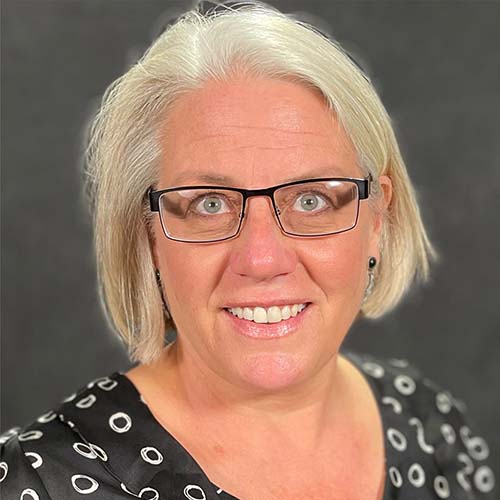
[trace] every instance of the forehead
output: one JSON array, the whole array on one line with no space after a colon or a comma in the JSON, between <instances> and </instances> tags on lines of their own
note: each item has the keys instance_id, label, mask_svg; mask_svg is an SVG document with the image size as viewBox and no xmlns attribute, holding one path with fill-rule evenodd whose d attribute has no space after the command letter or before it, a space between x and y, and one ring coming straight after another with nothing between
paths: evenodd
<instances>
[{"instance_id":1,"label":"forehead","mask_svg":"<svg viewBox=\"0 0 500 500\"><path fill-rule=\"evenodd\" d=\"M307 176L307 172L324 172L320 175L356 175L358 171L355 150L347 136L329 109L319 91L288 81L265 79L252 80L243 79L226 82L210 82L200 89L180 97L168 111L161 135L162 155L160 170L160 183L174 185L197 180L204 174L225 178L234 178L236 184L264 184L285 182L294 175Z\"/></svg>"}]
</instances>

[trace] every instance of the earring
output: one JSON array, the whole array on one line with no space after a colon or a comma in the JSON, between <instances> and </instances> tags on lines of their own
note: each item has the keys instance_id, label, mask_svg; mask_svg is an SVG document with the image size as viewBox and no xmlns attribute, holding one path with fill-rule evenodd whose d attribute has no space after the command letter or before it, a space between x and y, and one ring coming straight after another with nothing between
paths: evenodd
<instances>
[{"instance_id":1,"label":"earring","mask_svg":"<svg viewBox=\"0 0 500 500\"><path fill-rule=\"evenodd\" d=\"M169 320L171 316L171 315L167 305L164 297L161 279L160 273L158 269L155 269L155 275L157 283L160 293L163 305L165 315L166 315Z\"/></svg>"},{"instance_id":2,"label":"earring","mask_svg":"<svg viewBox=\"0 0 500 500\"><path fill-rule=\"evenodd\" d=\"M363 303L365 303L368 298L371 294L373 290L375 282L374 273L376 272L374 271L377 264L377 259L373 256L369 258L368 265L368 284L365 290L364 298L363 299Z\"/></svg>"}]
</instances>

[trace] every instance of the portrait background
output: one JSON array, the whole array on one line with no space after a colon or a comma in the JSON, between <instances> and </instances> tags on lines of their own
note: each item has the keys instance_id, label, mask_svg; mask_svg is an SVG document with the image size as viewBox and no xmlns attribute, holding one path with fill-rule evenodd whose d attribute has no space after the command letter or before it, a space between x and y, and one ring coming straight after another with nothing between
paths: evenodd
<instances>
[{"instance_id":1,"label":"portrait background","mask_svg":"<svg viewBox=\"0 0 500 500\"><path fill-rule=\"evenodd\" d=\"M442 259L433 267L431 283L410 293L398 309L379 320L355 323L344 345L355 350L390 357L405 358L469 406L469 418L491 445L491 463L499 470L500 434L498 430L500 403L498 396L500 341L500 235L498 219L500 212L500 128L498 119L500 79L498 22L500 10L499 2L313 1L269 1L286 12L308 12L302 18L331 33L367 71L391 116L407 166L416 189L427 228ZM119 341L109 331L98 304L90 222L81 195L81 162L83 131L107 86L134 63L171 18L184 11L193 2L157 0L4 0L2 22L2 297L1 334L2 430L29 422L91 379L131 366Z\"/></svg>"}]
</instances>

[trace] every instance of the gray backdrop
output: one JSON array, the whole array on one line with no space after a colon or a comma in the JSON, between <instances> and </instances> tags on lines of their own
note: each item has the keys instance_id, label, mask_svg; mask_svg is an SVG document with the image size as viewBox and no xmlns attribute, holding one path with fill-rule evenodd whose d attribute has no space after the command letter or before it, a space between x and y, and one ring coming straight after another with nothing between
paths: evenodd
<instances>
[{"instance_id":1,"label":"gray backdrop","mask_svg":"<svg viewBox=\"0 0 500 500\"><path fill-rule=\"evenodd\" d=\"M494 466L499 464L500 434L497 429L500 403L498 396L500 341L499 265L500 235L498 220L500 205L499 135L500 45L500 4L496 2L362 2L302 1L270 2L288 11L309 11L367 68L393 120L403 153L420 198L423 215L441 257L429 286L413 291L398 309L378 322L363 322L354 326L346 343L349 347L381 355L409 358L422 371L468 404L470 419L491 444ZM2 26L2 373L2 430L30 421L90 379L130 367L120 343L108 331L96 297L90 225L80 196L81 131L106 86L137 58L159 32L172 12L180 12L190 2L86 0L32 1L4 0Z\"/></svg>"}]
</instances>

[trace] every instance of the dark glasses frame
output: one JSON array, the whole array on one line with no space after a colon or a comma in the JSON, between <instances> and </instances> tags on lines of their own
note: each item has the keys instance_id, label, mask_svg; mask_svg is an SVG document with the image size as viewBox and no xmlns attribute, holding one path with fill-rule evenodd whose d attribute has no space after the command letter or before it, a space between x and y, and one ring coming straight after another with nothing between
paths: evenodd
<instances>
[{"instance_id":1,"label":"dark glasses frame","mask_svg":"<svg viewBox=\"0 0 500 500\"><path fill-rule=\"evenodd\" d=\"M208 185L181 186L158 190L149 189L147 195L149 200L150 210L153 212L159 212L162 228L165 235L170 240L189 243L209 243L228 240L237 237L240 232L245 214L247 199L256 196L265 196L271 199L274 211L280 228L284 234L302 238L327 236L348 231L354 228L357 224L359 216L359 205L360 201L366 199L370 196L371 186L373 179L371 174L367 177L362 179L358 178L344 177L334 177L318 178L294 181L261 189L247 189L231 187ZM319 182L324 182L329 181L350 182L356 185L358 194L356 217L354 223L351 227L337 231L326 233L305 235L289 232L284 229L280 219L280 211L277 206L275 201L274 194L279 189L295 185ZM230 236L218 239L210 240L188 240L175 238L168 235L161 216L160 205L160 197L165 193L176 191L192 190L195 189L221 189L240 193L243 198L243 203L238 226L234 234Z\"/></svg>"}]
</instances>

